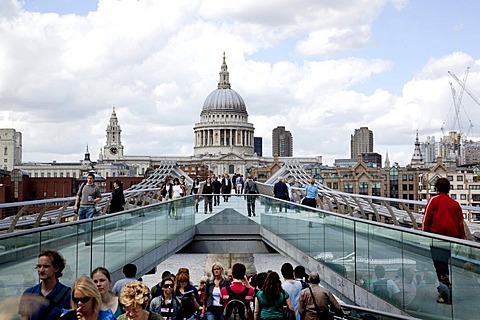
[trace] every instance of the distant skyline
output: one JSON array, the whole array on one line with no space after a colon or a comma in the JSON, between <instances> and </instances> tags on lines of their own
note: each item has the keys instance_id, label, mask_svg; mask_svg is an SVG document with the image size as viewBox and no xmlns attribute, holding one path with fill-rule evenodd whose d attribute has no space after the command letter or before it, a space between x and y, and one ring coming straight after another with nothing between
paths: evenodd
<instances>
[{"instance_id":1,"label":"distant skyline","mask_svg":"<svg viewBox=\"0 0 480 320\"><path fill-rule=\"evenodd\" d=\"M0 128L14 128L23 134L23 161L63 162L81 160L88 144L92 160L96 160L105 142L106 129L113 106L118 116L126 155L193 155L194 138L193 127L199 121L204 99L216 88L223 54L225 50L232 86L245 100L250 121L255 127L255 136L263 137L263 156L271 156L271 131L278 126L285 126L294 136L294 156L322 156L324 164L332 165L335 158L344 159L350 157L350 135L359 127L368 127L374 133L374 153L388 154L391 163L408 164L413 154L416 131L422 142L432 135L439 142L443 131L460 130L468 133L467 139L480 140L480 108L469 95L464 94L459 120L455 122L450 81L458 94L460 87L446 71L451 71L463 80L465 69L470 67L466 86L480 98L480 46L479 23L476 13L480 11L480 2L472 0L449 1L445 0L337 1L297 0L234 1L206 0L201 1L109 0L2 0L0 4Z\"/></svg>"}]
</instances>

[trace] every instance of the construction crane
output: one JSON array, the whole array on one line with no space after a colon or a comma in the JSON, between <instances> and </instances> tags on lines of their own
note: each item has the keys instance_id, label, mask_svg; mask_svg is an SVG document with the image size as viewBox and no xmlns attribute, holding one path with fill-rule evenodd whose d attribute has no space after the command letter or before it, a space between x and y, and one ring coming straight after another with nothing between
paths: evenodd
<instances>
[{"instance_id":1,"label":"construction crane","mask_svg":"<svg viewBox=\"0 0 480 320\"><path fill-rule=\"evenodd\" d=\"M448 72L452 77L467 93L475 102L476 104L480 106L480 101L466 86L465 82L464 82L457 77L453 72L449 71Z\"/></svg>"},{"instance_id":2,"label":"construction crane","mask_svg":"<svg viewBox=\"0 0 480 320\"><path fill-rule=\"evenodd\" d=\"M453 79L459 84L462 89L456 98L456 92L454 88L452 83L450 83L454 102L455 112L455 120L458 124L460 130L459 114L464 91L468 94L477 105L480 106L480 101L466 86L466 82L469 70L469 66L466 70L465 75L463 81L458 78L453 72L449 71L448 72ZM470 125L468 131L465 135L466 138L473 126L473 125L465 109L464 110Z\"/></svg>"}]
</instances>

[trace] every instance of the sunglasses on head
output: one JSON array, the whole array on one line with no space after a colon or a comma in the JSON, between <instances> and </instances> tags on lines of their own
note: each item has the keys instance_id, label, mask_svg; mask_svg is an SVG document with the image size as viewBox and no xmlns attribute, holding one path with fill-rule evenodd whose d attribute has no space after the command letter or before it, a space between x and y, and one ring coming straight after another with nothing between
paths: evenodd
<instances>
[{"instance_id":1,"label":"sunglasses on head","mask_svg":"<svg viewBox=\"0 0 480 320\"><path fill-rule=\"evenodd\" d=\"M78 302L87 303L89 300L90 302L91 297L82 297L76 298L78 297L72 297L72 301L75 303L80 303Z\"/></svg>"},{"instance_id":2,"label":"sunglasses on head","mask_svg":"<svg viewBox=\"0 0 480 320\"><path fill-rule=\"evenodd\" d=\"M172 288L175 286L172 284L165 284L164 283L163 288Z\"/></svg>"}]
</instances>

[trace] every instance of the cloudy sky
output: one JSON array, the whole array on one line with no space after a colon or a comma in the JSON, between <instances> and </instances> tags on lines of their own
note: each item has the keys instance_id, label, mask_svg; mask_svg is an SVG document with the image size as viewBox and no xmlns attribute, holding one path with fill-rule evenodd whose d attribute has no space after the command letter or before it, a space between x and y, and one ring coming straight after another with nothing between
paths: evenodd
<instances>
[{"instance_id":1,"label":"cloudy sky","mask_svg":"<svg viewBox=\"0 0 480 320\"><path fill-rule=\"evenodd\" d=\"M255 127L255 136L264 137L263 155L271 156L271 130L277 126L284 126L294 135L294 156L323 156L324 164L332 164L335 158L350 158L350 136L356 128L366 126L374 132L374 151L384 155L388 152L390 161L407 165L413 152L416 130L421 141L433 135L438 141L444 132L461 129L471 139L480 139L480 106L465 93L456 118L450 82L459 96L461 88L446 71L451 71L462 80L468 67L467 89L480 98L480 43L479 22L480 2L476 0L259 0L182 0L168 1L146 0L0 0L0 128L15 128L23 134L23 161L77 161L82 159L87 143L94 161L105 143L106 129L113 107L117 110L126 155L193 155L193 125L199 121L204 99L216 88L224 50L226 54L232 88L241 94L247 105L249 120Z\"/></svg>"}]
</instances>

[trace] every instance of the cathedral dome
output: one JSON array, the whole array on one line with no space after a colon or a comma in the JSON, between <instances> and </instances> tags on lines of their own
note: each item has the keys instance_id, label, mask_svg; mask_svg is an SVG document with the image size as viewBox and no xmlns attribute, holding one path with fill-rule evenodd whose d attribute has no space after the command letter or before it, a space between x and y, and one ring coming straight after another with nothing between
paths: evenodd
<instances>
[{"instance_id":1,"label":"cathedral dome","mask_svg":"<svg viewBox=\"0 0 480 320\"><path fill-rule=\"evenodd\" d=\"M244 113L247 114L245 103L239 93L232 89L229 80L229 74L226 62L225 53L223 59L223 63L221 69L219 73L220 79L219 78L218 88L209 94L206 99L203 106L202 112L221 111Z\"/></svg>"},{"instance_id":2,"label":"cathedral dome","mask_svg":"<svg viewBox=\"0 0 480 320\"><path fill-rule=\"evenodd\" d=\"M202 111L229 111L245 113L247 112L245 103L239 93L232 89L228 88L219 88L209 94L205 100Z\"/></svg>"}]
</instances>

